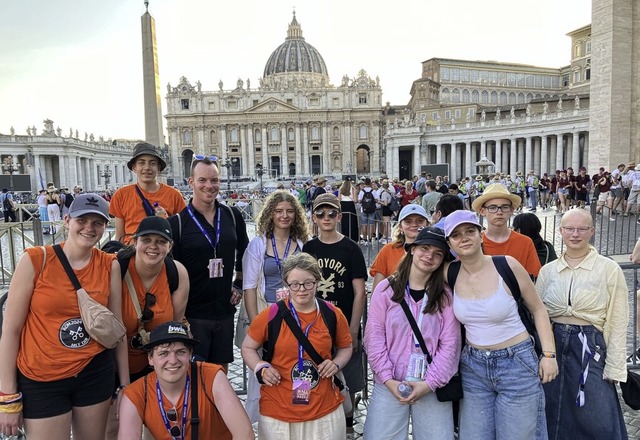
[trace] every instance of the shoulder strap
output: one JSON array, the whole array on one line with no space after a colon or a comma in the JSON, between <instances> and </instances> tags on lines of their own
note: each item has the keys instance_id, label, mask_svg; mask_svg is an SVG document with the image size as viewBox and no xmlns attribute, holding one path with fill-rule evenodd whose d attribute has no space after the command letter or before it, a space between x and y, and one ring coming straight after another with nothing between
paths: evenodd
<instances>
[{"instance_id":1,"label":"shoulder strap","mask_svg":"<svg viewBox=\"0 0 640 440\"><path fill-rule=\"evenodd\" d=\"M73 285L75 290L79 290L83 288L82 287L73 270L69 262L60 245L56 243L53 248L60 261L63 266L66 273Z\"/></svg>"},{"instance_id":2,"label":"shoulder strap","mask_svg":"<svg viewBox=\"0 0 640 440\"><path fill-rule=\"evenodd\" d=\"M448 269L447 274L447 278L448 284L450 287L453 292L453 290L456 282L461 266L461 265L460 261L455 261L450 263Z\"/></svg>"},{"instance_id":3,"label":"shoulder strap","mask_svg":"<svg viewBox=\"0 0 640 440\"><path fill-rule=\"evenodd\" d=\"M191 425L191 440L198 440L198 428L199 424L198 409L198 371L197 362L193 361L191 364L191 403L192 407L191 412L191 417L190 421Z\"/></svg>"},{"instance_id":4,"label":"shoulder strap","mask_svg":"<svg viewBox=\"0 0 640 440\"><path fill-rule=\"evenodd\" d=\"M223 203L221 203L219 202L221 206L225 207L229 212L232 218L234 226L235 229L236 227L236 219L234 211L231 207Z\"/></svg>"},{"instance_id":5,"label":"shoulder strap","mask_svg":"<svg viewBox=\"0 0 640 440\"><path fill-rule=\"evenodd\" d=\"M321 315L330 334L332 341L332 349L336 350L336 337L337 321L336 314L331 305L323 300L318 299L318 303Z\"/></svg>"},{"instance_id":6,"label":"shoulder strap","mask_svg":"<svg viewBox=\"0 0 640 440\"><path fill-rule=\"evenodd\" d=\"M516 277L509 265L507 261L505 256L492 256L492 260L498 272L503 279L506 283L510 290L515 300L519 301L521 297L521 291Z\"/></svg>"},{"instance_id":7,"label":"shoulder strap","mask_svg":"<svg viewBox=\"0 0 640 440\"><path fill-rule=\"evenodd\" d=\"M125 257L124 257L119 253L116 254L116 260L117 258L119 265L120 263L121 275L121 279L124 280L128 270L128 266L130 261L131 256Z\"/></svg>"},{"instance_id":8,"label":"shoulder strap","mask_svg":"<svg viewBox=\"0 0 640 440\"><path fill-rule=\"evenodd\" d=\"M418 341L423 352L427 357L427 362L431 365L432 358L430 353L427 348L425 341L409 308L409 307L404 298L399 302L407 318L412 329L413 333Z\"/></svg>"},{"instance_id":9,"label":"shoulder strap","mask_svg":"<svg viewBox=\"0 0 640 440\"><path fill-rule=\"evenodd\" d=\"M128 271L124 277L124 281L126 282L131 299L139 321L142 317L142 313L137 295L137 293L129 272Z\"/></svg>"},{"instance_id":10,"label":"shoulder strap","mask_svg":"<svg viewBox=\"0 0 640 440\"><path fill-rule=\"evenodd\" d=\"M176 291L179 285L179 276L178 272L177 267L174 260L169 256L167 256L164 261L166 270L167 276L170 292L172 294Z\"/></svg>"},{"instance_id":11,"label":"shoulder strap","mask_svg":"<svg viewBox=\"0 0 640 440\"><path fill-rule=\"evenodd\" d=\"M278 338L282 321L282 317L278 311L281 300L269 306L269 318L267 328L267 340L263 346L263 360L267 362L271 362L273 355L276 342Z\"/></svg>"},{"instance_id":12,"label":"shoulder strap","mask_svg":"<svg viewBox=\"0 0 640 440\"><path fill-rule=\"evenodd\" d=\"M135 189L142 202L143 207L147 216L151 216L155 215L155 212L149 201L145 198L137 184L133 184L135 185Z\"/></svg>"}]
</instances>

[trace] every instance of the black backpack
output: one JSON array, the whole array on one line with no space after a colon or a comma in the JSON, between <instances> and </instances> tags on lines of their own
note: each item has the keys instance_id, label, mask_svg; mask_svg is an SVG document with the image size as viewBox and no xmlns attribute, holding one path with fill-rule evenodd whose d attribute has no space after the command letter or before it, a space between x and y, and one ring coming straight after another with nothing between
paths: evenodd
<instances>
[{"instance_id":1,"label":"black backpack","mask_svg":"<svg viewBox=\"0 0 640 440\"><path fill-rule=\"evenodd\" d=\"M526 306L523 301L520 288L516 277L504 256L492 256L492 260L499 274L502 278L509 288L517 305L519 314L522 322L529 334L533 337L535 350L538 355L542 355L542 349L540 339L536 329L533 317L531 313ZM448 284L453 292L457 277L461 267L460 261L453 261L449 266L447 274Z\"/></svg>"},{"instance_id":2,"label":"black backpack","mask_svg":"<svg viewBox=\"0 0 640 440\"><path fill-rule=\"evenodd\" d=\"M65 198L64 202L64 206L68 208L70 207L74 199L73 195L66 193L64 195Z\"/></svg>"},{"instance_id":3,"label":"black backpack","mask_svg":"<svg viewBox=\"0 0 640 440\"><path fill-rule=\"evenodd\" d=\"M267 339L263 346L263 354L262 359L270 363L273 358L274 349L286 314L290 314L291 312L282 299L277 302L277 303L270 305L268 326L267 333ZM318 304L321 316L324 321L332 340L332 347L335 347L335 343L337 323L336 314L331 305L323 300L318 299Z\"/></svg>"},{"instance_id":4,"label":"black backpack","mask_svg":"<svg viewBox=\"0 0 640 440\"><path fill-rule=\"evenodd\" d=\"M373 190L368 190L370 191L363 190L364 192L361 202L362 209L364 213L370 214L371 213L375 213L376 209L375 199L373 194Z\"/></svg>"}]
</instances>

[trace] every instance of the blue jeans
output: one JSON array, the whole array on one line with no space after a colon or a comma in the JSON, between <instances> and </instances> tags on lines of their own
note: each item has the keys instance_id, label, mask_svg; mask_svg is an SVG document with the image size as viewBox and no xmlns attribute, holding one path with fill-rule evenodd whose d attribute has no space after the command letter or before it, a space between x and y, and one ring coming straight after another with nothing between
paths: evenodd
<instances>
[{"instance_id":1,"label":"blue jeans","mask_svg":"<svg viewBox=\"0 0 640 440\"><path fill-rule=\"evenodd\" d=\"M464 396L461 401L459 439L488 440L518 440L547 439L547 431L544 412L544 394L538 374L538 360L532 343L530 339L505 349L493 350L480 350L466 345L461 356L461 372Z\"/></svg>"},{"instance_id":2,"label":"blue jeans","mask_svg":"<svg viewBox=\"0 0 640 440\"><path fill-rule=\"evenodd\" d=\"M453 440L454 434L452 408L451 402L438 402L435 393L429 393L411 405L401 404L385 385L376 383L370 400L364 430L364 440L405 440L409 438L409 421L411 417L413 440Z\"/></svg>"},{"instance_id":3,"label":"blue jeans","mask_svg":"<svg viewBox=\"0 0 640 440\"><path fill-rule=\"evenodd\" d=\"M537 206L537 197L535 189L534 191L530 191L528 192L529 200L529 206L532 210L536 210Z\"/></svg>"},{"instance_id":4,"label":"blue jeans","mask_svg":"<svg viewBox=\"0 0 640 440\"><path fill-rule=\"evenodd\" d=\"M544 385L549 438L553 440L570 439L589 439L626 440L628 437L615 385L603 379L603 373L606 356L606 346L602 333L593 326L582 326L554 323L553 327L559 370L559 375L555 380ZM580 379L588 360L582 361L582 343L579 338L580 331L586 336L587 344L592 353L599 353L597 362L592 356L588 361L589 367L586 383L584 387L585 398L583 407L576 406L576 397L579 389Z\"/></svg>"}]
</instances>

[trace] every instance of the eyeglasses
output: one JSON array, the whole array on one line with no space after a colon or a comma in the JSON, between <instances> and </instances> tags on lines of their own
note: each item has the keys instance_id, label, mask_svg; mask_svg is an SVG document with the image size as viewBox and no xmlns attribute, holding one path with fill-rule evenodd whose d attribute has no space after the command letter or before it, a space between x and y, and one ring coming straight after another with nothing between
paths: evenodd
<instances>
[{"instance_id":1,"label":"eyeglasses","mask_svg":"<svg viewBox=\"0 0 640 440\"><path fill-rule=\"evenodd\" d=\"M501 212L505 213L510 212L512 209L512 205L504 204L506 205L494 205L484 206L485 209L490 213L497 213L499 209Z\"/></svg>"},{"instance_id":2,"label":"eyeglasses","mask_svg":"<svg viewBox=\"0 0 640 440\"><path fill-rule=\"evenodd\" d=\"M145 295L145 305L143 310L141 314L140 320L143 322L150 322L154 317L154 311L149 308L156 304L156 297L154 294L147 292Z\"/></svg>"},{"instance_id":3,"label":"eyeglasses","mask_svg":"<svg viewBox=\"0 0 640 440\"><path fill-rule=\"evenodd\" d=\"M181 428L177 425L177 412L175 408L173 408L166 412L167 418L170 422L175 423L176 423L176 424L171 427L170 432L171 436L175 438L181 437L182 433Z\"/></svg>"},{"instance_id":4,"label":"eyeglasses","mask_svg":"<svg viewBox=\"0 0 640 440\"><path fill-rule=\"evenodd\" d=\"M323 210L318 210L314 212L314 214L317 218L322 219L326 216L327 214L329 218L334 219L338 216L339 212L336 210L325 211Z\"/></svg>"},{"instance_id":5,"label":"eyeglasses","mask_svg":"<svg viewBox=\"0 0 640 440\"><path fill-rule=\"evenodd\" d=\"M308 282L301 283L293 282L295 283L288 284L289 289L296 292L302 290L304 287L304 290L310 290L316 286L317 282L318 281L306 281Z\"/></svg>"},{"instance_id":6,"label":"eyeglasses","mask_svg":"<svg viewBox=\"0 0 640 440\"><path fill-rule=\"evenodd\" d=\"M585 235L589 233L591 231L592 227L576 227L565 226L561 227L562 231L568 234L572 234L577 231L580 235Z\"/></svg>"},{"instance_id":7,"label":"eyeglasses","mask_svg":"<svg viewBox=\"0 0 640 440\"><path fill-rule=\"evenodd\" d=\"M202 161L206 159L211 160L209 161L217 163L218 161L218 157L213 155L208 156L204 155L194 155L193 158L194 161Z\"/></svg>"}]
</instances>

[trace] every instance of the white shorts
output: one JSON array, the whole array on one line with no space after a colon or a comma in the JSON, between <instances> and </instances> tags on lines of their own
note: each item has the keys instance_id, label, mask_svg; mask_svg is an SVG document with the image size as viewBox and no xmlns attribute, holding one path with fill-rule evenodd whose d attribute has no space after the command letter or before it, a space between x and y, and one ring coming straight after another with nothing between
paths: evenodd
<instances>
[{"instance_id":1,"label":"white shorts","mask_svg":"<svg viewBox=\"0 0 640 440\"><path fill-rule=\"evenodd\" d=\"M261 440L344 440L346 437L346 428L345 413L341 404L334 411L320 418L303 422L299 422L291 423L282 421L262 415L260 417L260 421L258 425L258 438Z\"/></svg>"},{"instance_id":2,"label":"white shorts","mask_svg":"<svg viewBox=\"0 0 640 440\"><path fill-rule=\"evenodd\" d=\"M605 192L600 192L599 194L598 201L601 202L606 202L606 201L609 197L609 191Z\"/></svg>"}]
</instances>

